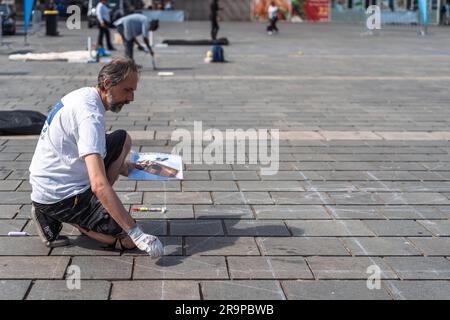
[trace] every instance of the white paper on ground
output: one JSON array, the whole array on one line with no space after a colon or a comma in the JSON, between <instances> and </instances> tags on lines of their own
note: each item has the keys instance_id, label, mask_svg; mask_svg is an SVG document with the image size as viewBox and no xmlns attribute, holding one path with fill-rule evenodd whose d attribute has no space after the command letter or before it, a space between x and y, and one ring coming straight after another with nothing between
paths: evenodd
<instances>
[{"instance_id":1,"label":"white paper on ground","mask_svg":"<svg viewBox=\"0 0 450 320\"><path fill-rule=\"evenodd\" d=\"M172 76L175 74L172 72L158 72L158 75L161 76Z\"/></svg>"}]
</instances>

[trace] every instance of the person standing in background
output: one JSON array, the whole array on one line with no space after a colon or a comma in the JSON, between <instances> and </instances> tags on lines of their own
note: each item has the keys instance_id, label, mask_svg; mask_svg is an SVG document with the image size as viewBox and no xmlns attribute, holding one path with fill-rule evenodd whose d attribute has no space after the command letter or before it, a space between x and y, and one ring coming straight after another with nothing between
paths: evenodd
<instances>
[{"instance_id":1,"label":"person standing in background","mask_svg":"<svg viewBox=\"0 0 450 320\"><path fill-rule=\"evenodd\" d=\"M36 34L40 32L41 25L42 19L42 12L44 7L43 6L39 0L37 0L32 14L32 27L33 25L32 32L34 34Z\"/></svg>"},{"instance_id":2,"label":"person standing in background","mask_svg":"<svg viewBox=\"0 0 450 320\"><path fill-rule=\"evenodd\" d=\"M97 47L103 47L103 37L106 36L106 39L108 50L115 50L111 42L109 28L111 21L109 10L108 5L107 7L108 0L101 0L96 7L96 13L99 31L97 43Z\"/></svg>"},{"instance_id":3,"label":"person standing in background","mask_svg":"<svg viewBox=\"0 0 450 320\"><path fill-rule=\"evenodd\" d=\"M278 29L276 25L278 18L278 14L279 10L275 3L275 1L271 1L271 2L268 8L268 17L270 24L267 28L267 31L269 35L272 35L274 31L278 33Z\"/></svg>"},{"instance_id":4,"label":"person standing in background","mask_svg":"<svg viewBox=\"0 0 450 320\"><path fill-rule=\"evenodd\" d=\"M216 40L219 29L218 18L218 11L222 9L220 7L219 9L218 0L212 0L210 6L210 11L211 31L211 36L212 40Z\"/></svg>"}]
</instances>

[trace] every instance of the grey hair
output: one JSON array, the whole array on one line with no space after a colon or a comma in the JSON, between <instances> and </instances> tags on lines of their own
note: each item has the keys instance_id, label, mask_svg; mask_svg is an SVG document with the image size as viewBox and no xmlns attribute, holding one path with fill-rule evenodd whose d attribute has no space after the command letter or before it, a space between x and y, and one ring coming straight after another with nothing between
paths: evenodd
<instances>
[{"instance_id":1,"label":"grey hair","mask_svg":"<svg viewBox=\"0 0 450 320\"><path fill-rule=\"evenodd\" d=\"M134 72L138 74L138 70L137 66L133 60L128 58L122 58L117 58L113 60L104 66L102 68L99 73L98 77L97 84L100 89L104 90L106 89L104 85L104 80L108 79L110 83L110 87L114 86L118 84L126 78L130 73Z\"/></svg>"}]
</instances>

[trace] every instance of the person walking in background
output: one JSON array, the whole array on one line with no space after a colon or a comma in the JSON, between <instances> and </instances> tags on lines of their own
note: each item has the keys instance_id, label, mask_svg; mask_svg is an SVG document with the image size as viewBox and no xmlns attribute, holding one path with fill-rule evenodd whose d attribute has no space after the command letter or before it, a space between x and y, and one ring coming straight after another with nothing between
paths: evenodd
<instances>
[{"instance_id":1,"label":"person walking in background","mask_svg":"<svg viewBox=\"0 0 450 320\"><path fill-rule=\"evenodd\" d=\"M272 35L274 31L278 33L278 29L276 25L278 18L278 14L279 10L275 3L275 1L271 1L271 2L268 8L268 17L270 24L267 28L267 31L269 35Z\"/></svg>"},{"instance_id":2,"label":"person walking in background","mask_svg":"<svg viewBox=\"0 0 450 320\"><path fill-rule=\"evenodd\" d=\"M108 50L115 50L111 42L109 28L111 21L109 10L108 5L107 7L108 0L101 0L96 7L96 13L99 31L97 43L97 47L103 47L103 38L105 35L107 44Z\"/></svg>"},{"instance_id":3,"label":"person walking in background","mask_svg":"<svg viewBox=\"0 0 450 320\"><path fill-rule=\"evenodd\" d=\"M220 7L219 9L218 0L212 0L210 6L210 11L211 31L211 36L212 40L216 40L218 32L220 28L218 22L218 11L222 9Z\"/></svg>"}]
</instances>

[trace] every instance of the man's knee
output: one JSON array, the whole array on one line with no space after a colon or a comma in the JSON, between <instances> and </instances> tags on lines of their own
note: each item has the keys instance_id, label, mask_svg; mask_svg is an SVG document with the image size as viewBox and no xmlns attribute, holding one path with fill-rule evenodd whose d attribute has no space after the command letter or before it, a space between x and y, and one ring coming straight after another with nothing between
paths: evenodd
<instances>
[{"instance_id":1,"label":"man's knee","mask_svg":"<svg viewBox=\"0 0 450 320\"><path fill-rule=\"evenodd\" d=\"M130 135L125 131L126 136L123 149L127 151L127 155L128 153L131 149L132 145L132 140Z\"/></svg>"},{"instance_id":2,"label":"man's knee","mask_svg":"<svg viewBox=\"0 0 450 320\"><path fill-rule=\"evenodd\" d=\"M122 129L120 129L115 131L110 134L111 139L117 141L123 141L122 150L122 151L126 151L127 153L131 150L132 142L131 136L124 130Z\"/></svg>"}]
</instances>

